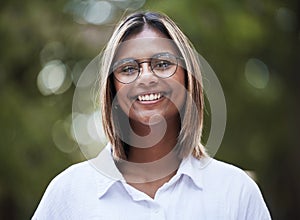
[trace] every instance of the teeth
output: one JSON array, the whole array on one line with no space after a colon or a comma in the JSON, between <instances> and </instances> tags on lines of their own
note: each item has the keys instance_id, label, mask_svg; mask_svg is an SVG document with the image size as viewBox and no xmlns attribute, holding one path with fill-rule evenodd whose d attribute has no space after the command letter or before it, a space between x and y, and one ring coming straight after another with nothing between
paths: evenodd
<instances>
[{"instance_id":1,"label":"teeth","mask_svg":"<svg viewBox=\"0 0 300 220\"><path fill-rule=\"evenodd\" d=\"M151 94L143 95L139 95L138 98L139 101L151 101L159 99L162 97L161 93L155 93L157 94L152 93Z\"/></svg>"}]
</instances>

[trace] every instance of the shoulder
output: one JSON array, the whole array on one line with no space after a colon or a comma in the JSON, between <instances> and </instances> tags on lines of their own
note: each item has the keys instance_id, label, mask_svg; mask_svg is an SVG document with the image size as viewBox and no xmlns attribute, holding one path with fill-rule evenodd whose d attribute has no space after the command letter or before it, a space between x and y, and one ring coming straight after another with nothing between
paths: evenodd
<instances>
[{"instance_id":1,"label":"shoulder","mask_svg":"<svg viewBox=\"0 0 300 220\"><path fill-rule=\"evenodd\" d=\"M215 180L222 180L223 184L227 182L234 182L242 184L257 185L254 181L245 171L238 167L234 165L221 161L211 158L209 158L206 163L206 164L202 165L203 169L203 172L206 178L212 178Z\"/></svg>"},{"instance_id":2,"label":"shoulder","mask_svg":"<svg viewBox=\"0 0 300 220\"><path fill-rule=\"evenodd\" d=\"M59 219L58 216L61 216L61 219L68 219L72 213L68 210L79 210L82 202L84 203L89 200L92 196L96 194L97 189L96 187L97 185L95 181L95 173L97 172L88 161L86 161L71 166L56 176L49 184L35 212L33 219Z\"/></svg>"},{"instance_id":3,"label":"shoulder","mask_svg":"<svg viewBox=\"0 0 300 220\"><path fill-rule=\"evenodd\" d=\"M231 164L216 160L216 159L209 158L208 162L202 168L203 179L204 189L210 195L214 195L218 198L215 200L223 200L225 205L223 206L227 206L228 210L232 209L237 211L236 212L235 215L239 217L236 219L270 219L270 215L261 192L257 184L245 171L238 167Z\"/></svg>"},{"instance_id":4,"label":"shoulder","mask_svg":"<svg viewBox=\"0 0 300 220\"><path fill-rule=\"evenodd\" d=\"M259 188L257 184L245 171L238 167L231 164L220 161L212 158L208 158L204 164L201 160L197 163L201 164L200 168L200 172L198 172L202 179L203 183L204 190L208 193L218 192L218 196L234 200L237 202L241 199L244 201L254 198L260 199L262 196Z\"/></svg>"},{"instance_id":5,"label":"shoulder","mask_svg":"<svg viewBox=\"0 0 300 220\"><path fill-rule=\"evenodd\" d=\"M92 178L93 174L93 169L90 164L87 161L72 165L60 173L54 178L52 180L49 184L47 189L51 189L53 187L57 185L59 185L58 189L63 187L63 186L75 183L79 184L79 183L88 179Z\"/></svg>"},{"instance_id":6,"label":"shoulder","mask_svg":"<svg viewBox=\"0 0 300 220\"><path fill-rule=\"evenodd\" d=\"M74 191L78 194L80 193L83 188L84 185L88 185L88 184L92 185L94 178L94 172L96 172L93 168L89 163L88 161L87 161L72 165L53 178L47 187L47 188L44 194L41 203L43 200L47 201L58 200L60 196L61 197L65 197L66 198L71 195L74 196Z\"/></svg>"}]
</instances>

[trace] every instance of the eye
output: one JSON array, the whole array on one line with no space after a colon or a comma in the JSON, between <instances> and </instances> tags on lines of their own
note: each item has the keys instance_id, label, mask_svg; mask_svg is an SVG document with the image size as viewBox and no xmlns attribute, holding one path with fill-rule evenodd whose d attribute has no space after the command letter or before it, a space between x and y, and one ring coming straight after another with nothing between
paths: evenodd
<instances>
[{"instance_id":1,"label":"eye","mask_svg":"<svg viewBox=\"0 0 300 220\"><path fill-rule=\"evenodd\" d=\"M132 66L126 66L122 68L122 74L128 74L128 75L132 74L138 70L136 67L131 65Z\"/></svg>"},{"instance_id":2,"label":"eye","mask_svg":"<svg viewBox=\"0 0 300 220\"><path fill-rule=\"evenodd\" d=\"M169 68L175 64L172 61L164 59L153 59L152 62L152 68L155 70L165 70Z\"/></svg>"},{"instance_id":3,"label":"eye","mask_svg":"<svg viewBox=\"0 0 300 220\"><path fill-rule=\"evenodd\" d=\"M137 73L138 71L138 66L134 63L125 63L117 67L114 71L116 74L127 75L132 75Z\"/></svg>"}]
</instances>

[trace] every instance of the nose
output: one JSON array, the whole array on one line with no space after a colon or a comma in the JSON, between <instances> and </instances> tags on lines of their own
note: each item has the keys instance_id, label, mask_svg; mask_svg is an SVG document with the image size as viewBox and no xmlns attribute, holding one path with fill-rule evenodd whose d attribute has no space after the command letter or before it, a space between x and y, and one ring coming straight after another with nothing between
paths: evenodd
<instances>
[{"instance_id":1,"label":"nose","mask_svg":"<svg viewBox=\"0 0 300 220\"><path fill-rule=\"evenodd\" d=\"M158 77L152 72L151 67L149 62L143 62L141 63L140 64L140 74L137 80L138 83L144 85L149 86L157 84L158 80Z\"/></svg>"}]
</instances>

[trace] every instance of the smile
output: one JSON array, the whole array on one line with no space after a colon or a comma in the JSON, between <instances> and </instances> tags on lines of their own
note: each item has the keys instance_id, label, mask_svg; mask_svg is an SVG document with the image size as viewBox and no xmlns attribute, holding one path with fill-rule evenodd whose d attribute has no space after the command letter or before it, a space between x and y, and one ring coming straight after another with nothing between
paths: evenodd
<instances>
[{"instance_id":1,"label":"smile","mask_svg":"<svg viewBox=\"0 0 300 220\"><path fill-rule=\"evenodd\" d=\"M138 95L137 99L139 100L137 101L152 101L160 99L163 95L160 93L153 93L149 94L143 95Z\"/></svg>"}]
</instances>

